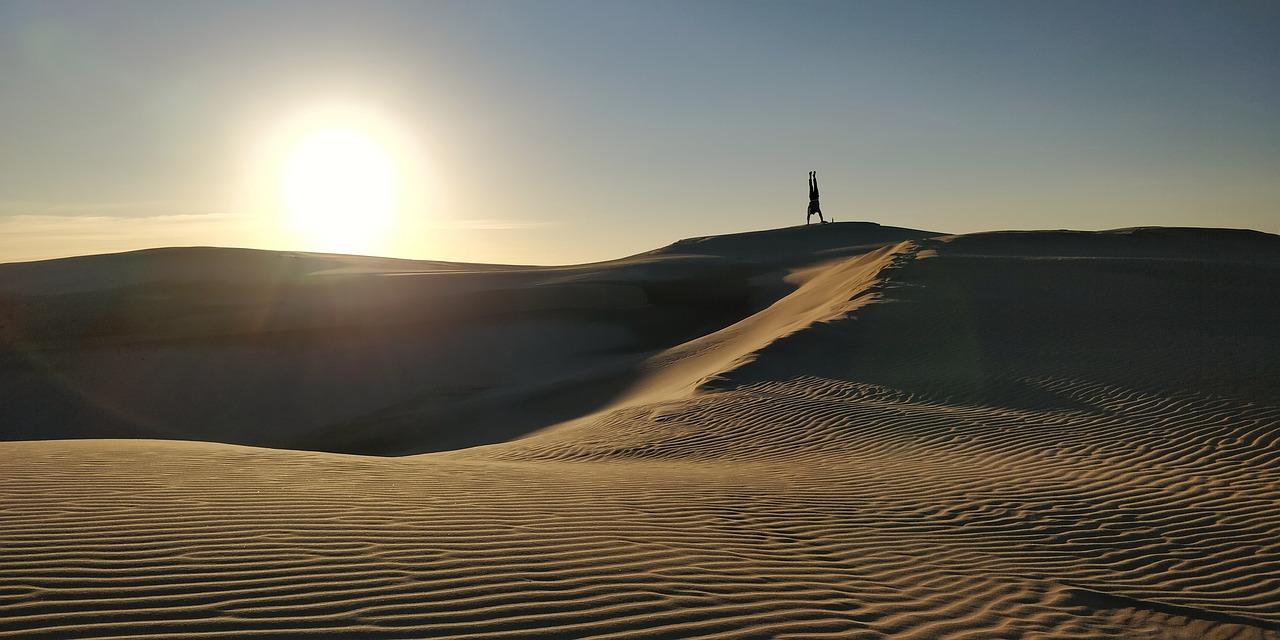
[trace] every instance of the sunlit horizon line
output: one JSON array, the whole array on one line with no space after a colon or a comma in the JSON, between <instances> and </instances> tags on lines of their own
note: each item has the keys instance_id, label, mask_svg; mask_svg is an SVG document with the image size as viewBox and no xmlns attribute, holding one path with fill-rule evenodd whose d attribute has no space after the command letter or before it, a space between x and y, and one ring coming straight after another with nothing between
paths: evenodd
<instances>
[{"instance_id":1,"label":"sunlit horizon line","mask_svg":"<svg viewBox=\"0 0 1280 640\"><path fill-rule=\"evenodd\" d=\"M673 237L670 241L656 246L621 252L605 257L584 260L554 261L513 261L477 259L458 259L441 256L408 255L397 252L371 253L347 253L285 246L275 242L251 243L220 243L165 244L83 253L64 253L12 260L0 259L0 264L24 264L81 258L107 256L177 249L223 249L235 251L251 251L286 255L291 254L344 257L415 262L509 266L559 267L591 264L624 258L668 245L686 238ZM1139 224L1092 229L1074 228L979 229L953 232L939 231L939 235L963 235L1011 231L1022 232L1089 232L1104 233L1140 228L1217 228L1250 231L1271 235L1280 235L1280 229L1273 231L1244 227L1188 227L1177 225L1143 225ZM771 227L760 229L727 230L711 236L740 234L784 229L804 225L800 224L783 227ZM219 214L176 214L168 217L199 217ZM841 222L869 224L880 224L870 221L861 220Z\"/></svg>"}]
</instances>

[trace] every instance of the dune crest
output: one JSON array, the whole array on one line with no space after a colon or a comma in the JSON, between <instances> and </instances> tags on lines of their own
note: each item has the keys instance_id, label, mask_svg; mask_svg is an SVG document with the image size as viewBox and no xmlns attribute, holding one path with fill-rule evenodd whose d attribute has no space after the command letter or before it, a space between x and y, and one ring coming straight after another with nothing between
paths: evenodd
<instances>
[{"instance_id":1,"label":"dune crest","mask_svg":"<svg viewBox=\"0 0 1280 640\"><path fill-rule=\"evenodd\" d=\"M842 223L691 240L619 261L559 268L502 268L307 256L307 267L282 273L285 258L259 255L235 273L202 267L180 284L161 278L102 279L101 291L69 291L77 265L58 264L44 291L27 279L40 265L0 265L0 285L10 310L6 399L34 390L61 408L52 420L27 408L8 435L68 422L47 441L0 442L0 638L322 637L327 638L1280 638L1280 237L1248 231L1173 229L951 235ZM202 366L210 399L159 408L104 382L115 367L144 358L165 359L163 367L132 364L143 381L197 389ZM57 438L156 435L290 443L350 452L434 454L376 457L174 440ZM277 372L255 380L287 398L260 397L228 380L266 362ZM327 379L298 379L291 393L281 383L313 362L347 363ZM215 420L202 413L234 396L244 401ZM92 312L115 300L111 323Z\"/></svg>"}]
</instances>

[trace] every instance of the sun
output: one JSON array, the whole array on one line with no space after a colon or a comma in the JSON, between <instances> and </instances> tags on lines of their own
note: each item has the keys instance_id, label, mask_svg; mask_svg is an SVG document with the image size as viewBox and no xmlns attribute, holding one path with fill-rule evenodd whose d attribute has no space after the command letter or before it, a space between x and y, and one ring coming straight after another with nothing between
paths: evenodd
<instances>
[{"instance_id":1,"label":"sun","mask_svg":"<svg viewBox=\"0 0 1280 640\"><path fill-rule=\"evenodd\" d=\"M301 136L284 158L278 180L278 195L286 216L287 226L301 236L311 250L345 253L374 253L396 226L400 195L400 181L396 164L388 150L369 134L356 129L330 128L313 131Z\"/></svg>"}]
</instances>

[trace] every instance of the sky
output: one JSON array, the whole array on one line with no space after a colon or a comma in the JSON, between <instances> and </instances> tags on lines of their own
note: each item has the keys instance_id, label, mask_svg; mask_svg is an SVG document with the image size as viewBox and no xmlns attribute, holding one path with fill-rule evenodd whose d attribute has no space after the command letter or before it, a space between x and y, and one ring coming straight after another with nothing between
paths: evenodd
<instances>
[{"instance_id":1,"label":"sky","mask_svg":"<svg viewBox=\"0 0 1280 640\"><path fill-rule=\"evenodd\" d=\"M1104 229L1151 225L1280 229L1280 3L1272 1L750 1L482 0L385 2L0 0L0 263L167 246L216 245L299 251L335 251L422 259L519 264L575 264L636 254L685 238L804 224L808 171L816 170L827 217L954 233L1004 229Z\"/></svg>"}]
</instances>

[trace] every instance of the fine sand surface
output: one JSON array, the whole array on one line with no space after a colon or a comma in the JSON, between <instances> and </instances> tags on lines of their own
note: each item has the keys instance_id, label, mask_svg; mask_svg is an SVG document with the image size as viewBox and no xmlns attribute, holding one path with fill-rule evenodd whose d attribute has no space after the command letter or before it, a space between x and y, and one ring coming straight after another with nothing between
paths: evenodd
<instances>
[{"instance_id":1,"label":"fine sand surface","mask_svg":"<svg viewBox=\"0 0 1280 640\"><path fill-rule=\"evenodd\" d=\"M0 638L1280 638L1280 237L1251 231L1147 228L1100 232L1008 232L950 236L860 223L842 223L690 240L618 261L570 267L504 267L195 247L0 266L0 541Z\"/></svg>"}]
</instances>

